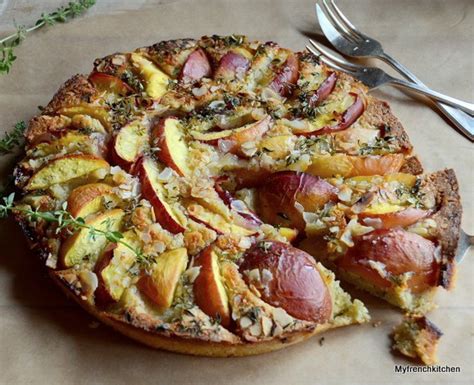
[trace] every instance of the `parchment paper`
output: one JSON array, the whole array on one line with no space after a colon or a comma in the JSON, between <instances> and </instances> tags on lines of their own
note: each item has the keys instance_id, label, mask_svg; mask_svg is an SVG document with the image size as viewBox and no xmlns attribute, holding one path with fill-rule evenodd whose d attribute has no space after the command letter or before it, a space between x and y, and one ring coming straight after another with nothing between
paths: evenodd
<instances>
[{"instance_id":1,"label":"parchment paper","mask_svg":"<svg viewBox=\"0 0 474 385\"><path fill-rule=\"evenodd\" d=\"M400 313L380 301L354 291L370 308L374 321L382 321L377 328L371 324L340 329L279 352L250 358L211 359L178 355L149 349L133 342L102 325L98 326L90 316L67 300L49 280L27 248L20 232L12 222L2 222L0 229L0 384L116 384L125 383L194 384L333 384L473 383L473 327L474 323L473 282L474 265L472 251L459 267L457 287L449 293L439 292L439 308L429 316L444 332L439 349L440 364L460 366L461 373L450 374L436 373L398 374L394 370L394 364L408 364L408 360L390 355L388 333L400 319ZM18 57L10 75L0 77L0 131L8 130L17 120L26 120L38 112L37 106L46 104L60 85L74 73L88 73L94 59L116 51L132 49L165 39L216 34L242 33L261 40L273 40L293 49L303 49L307 39L304 34L317 34L312 0L174 1L99 1L96 7L79 19L32 34L16 52ZM388 51L409 67L433 88L462 99L473 101L474 6L471 0L394 1L358 0L337 0L341 7L364 32L381 40ZM422 100L417 101L392 88L375 93L388 101L405 126L428 172L449 166L455 169L460 183L464 207L463 229L474 234L473 205L473 145L454 131L437 113ZM4 1L0 9L0 33L10 32L13 17L20 23L33 22L41 12L54 9L60 1ZM12 159L4 156L0 161L0 168L4 173Z\"/></svg>"}]
</instances>

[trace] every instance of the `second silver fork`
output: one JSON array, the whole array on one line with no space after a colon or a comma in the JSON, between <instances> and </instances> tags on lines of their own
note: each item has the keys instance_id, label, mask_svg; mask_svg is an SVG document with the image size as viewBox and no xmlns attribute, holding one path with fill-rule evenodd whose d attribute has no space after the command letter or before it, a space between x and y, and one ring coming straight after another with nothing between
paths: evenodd
<instances>
[{"instance_id":1,"label":"second silver fork","mask_svg":"<svg viewBox=\"0 0 474 385\"><path fill-rule=\"evenodd\" d=\"M332 0L318 0L319 4L316 4L316 11L320 26L327 38L339 52L350 57L361 58L376 58L382 60L390 65L407 79L421 86L426 87L415 75L399 62L385 52L381 44L376 40L362 33L353 25ZM444 113L462 134L464 134L469 140L474 141L474 118L448 105L441 103L437 103L438 108Z\"/></svg>"},{"instance_id":2,"label":"second silver fork","mask_svg":"<svg viewBox=\"0 0 474 385\"><path fill-rule=\"evenodd\" d=\"M356 78L371 88L376 88L385 85L392 85L412 90L439 101L453 106L462 110L471 115L474 115L474 104L468 103L442 94L414 83L392 77L380 68L363 66L354 64L339 58L332 53L322 45L310 39L310 45L306 47L309 51L320 58L327 65L343 72L348 73Z\"/></svg>"}]
</instances>

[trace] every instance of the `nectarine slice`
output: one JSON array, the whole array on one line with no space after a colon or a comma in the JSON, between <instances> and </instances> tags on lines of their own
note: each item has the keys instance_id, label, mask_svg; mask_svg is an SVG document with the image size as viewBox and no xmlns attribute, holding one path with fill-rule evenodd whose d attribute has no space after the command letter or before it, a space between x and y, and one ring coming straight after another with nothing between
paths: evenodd
<instances>
[{"instance_id":1,"label":"nectarine slice","mask_svg":"<svg viewBox=\"0 0 474 385\"><path fill-rule=\"evenodd\" d=\"M194 295L196 303L205 313L211 317L220 320L223 327L229 327L231 320L227 294L222 281L219 266L218 257L211 245L200 253L194 260L194 265L201 268L199 274L194 282L193 287Z\"/></svg>"},{"instance_id":2,"label":"nectarine slice","mask_svg":"<svg viewBox=\"0 0 474 385\"><path fill-rule=\"evenodd\" d=\"M332 155L313 155L311 162L306 171L310 174L327 178L335 176L349 177L358 176L363 176L384 175L397 173L403 165L405 158L403 154L395 154L364 156L351 156L346 154L339 153Z\"/></svg>"},{"instance_id":3,"label":"nectarine slice","mask_svg":"<svg viewBox=\"0 0 474 385\"><path fill-rule=\"evenodd\" d=\"M345 177L350 176L353 172L354 167L349 156L345 154L340 154L338 153L333 155L324 155L318 154L314 155L311 159L311 163L305 171L309 174L325 178L328 178L337 176L341 176Z\"/></svg>"},{"instance_id":4,"label":"nectarine slice","mask_svg":"<svg viewBox=\"0 0 474 385\"><path fill-rule=\"evenodd\" d=\"M385 155L381 155L360 157L352 156L349 159L353 166L353 170L351 172L351 176L364 175L383 175L397 173L401 168L404 162L405 158L403 154L389 154Z\"/></svg>"},{"instance_id":5,"label":"nectarine slice","mask_svg":"<svg viewBox=\"0 0 474 385\"><path fill-rule=\"evenodd\" d=\"M252 235L256 233L256 229L249 229L230 222L227 218L215 212L213 212L197 204L191 204L187 206L187 211L190 217L197 222L201 223L214 230L219 234L238 234L244 236L248 236Z\"/></svg>"},{"instance_id":6,"label":"nectarine slice","mask_svg":"<svg viewBox=\"0 0 474 385\"><path fill-rule=\"evenodd\" d=\"M91 183L75 188L68 197L67 204L67 209L73 217L79 217L84 218L105 208L111 203L118 203L118 196L112 192L112 186L104 183Z\"/></svg>"},{"instance_id":7,"label":"nectarine slice","mask_svg":"<svg viewBox=\"0 0 474 385\"><path fill-rule=\"evenodd\" d=\"M330 115L323 115L320 120L319 124L316 124L316 127L308 131L307 129L301 130L293 129L293 133L297 135L303 135L307 136L328 134L344 130L350 127L363 113L365 109L365 101L363 97L356 93L350 93L354 99L354 101L342 114ZM336 123L331 125L324 125L328 119L331 120L336 120Z\"/></svg>"},{"instance_id":8,"label":"nectarine slice","mask_svg":"<svg viewBox=\"0 0 474 385\"><path fill-rule=\"evenodd\" d=\"M59 254L61 262L64 267L71 267L82 262L87 257L89 261L94 261L99 255L105 247L108 241L104 236L98 235L92 237L89 228L82 228L68 238L62 243ZM90 225L98 230L107 231L116 231L120 230L122 219L124 215L124 211L120 209L114 209L97 215L86 220L86 224Z\"/></svg>"},{"instance_id":9,"label":"nectarine slice","mask_svg":"<svg viewBox=\"0 0 474 385\"><path fill-rule=\"evenodd\" d=\"M150 202L153 207L157 221L167 230L175 234L183 232L186 229L184 224L186 220L184 214L179 211L168 203L166 199L166 192L165 188L159 180L158 176L159 172L153 160L147 157L141 158L137 166L142 185L142 193L144 198L150 201Z\"/></svg>"},{"instance_id":10,"label":"nectarine slice","mask_svg":"<svg viewBox=\"0 0 474 385\"><path fill-rule=\"evenodd\" d=\"M105 107L101 106L84 103L79 105L75 106L64 107L58 110L58 114L66 116L72 118L77 115L87 115L99 121L102 125L108 131L110 131L111 127L109 112Z\"/></svg>"},{"instance_id":11,"label":"nectarine slice","mask_svg":"<svg viewBox=\"0 0 474 385\"><path fill-rule=\"evenodd\" d=\"M117 163L126 167L136 161L137 159L149 145L149 129L142 119L136 119L122 127L119 131L113 142L113 158Z\"/></svg>"},{"instance_id":12,"label":"nectarine slice","mask_svg":"<svg viewBox=\"0 0 474 385\"><path fill-rule=\"evenodd\" d=\"M190 175L188 152L188 147L184 139L183 127L178 119L173 117L168 117L159 120L155 126L152 135L154 143L159 150L156 154L159 160L166 165L176 171L179 175L183 176Z\"/></svg>"},{"instance_id":13,"label":"nectarine slice","mask_svg":"<svg viewBox=\"0 0 474 385\"><path fill-rule=\"evenodd\" d=\"M134 252L119 242L118 244L110 244L104 251L101 257L98 261L94 269L98 277L98 287L95 293L96 300L103 305L110 303L119 301L126 288L131 284L132 278L128 270L133 266L136 261L136 256ZM123 234L124 236L123 240L133 247L139 248L140 243L136 234L132 231L128 231Z\"/></svg>"},{"instance_id":14,"label":"nectarine slice","mask_svg":"<svg viewBox=\"0 0 474 385\"><path fill-rule=\"evenodd\" d=\"M98 72L94 72L89 76L89 80L98 90L102 91L111 92L123 96L133 93L133 89L126 83L117 77L109 74Z\"/></svg>"},{"instance_id":15,"label":"nectarine slice","mask_svg":"<svg viewBox=\"0 0 474 385\"><path fill-rule=\"evenodd\" d=\"M181 70L180 79L195 81L199 80L204 77L210 77L212 70L209 61L205 52L200 48L198 48L189 55Z\"/></svg>"},{"instance_id":16,"label":"nectarine slice","mask_svg":"<svg viewBox=\"0 0 474 385\"><path fill-rule=\"evenodd\" d=\"M269 87L279 94L283 96L287 96L291 94L294 85L297 82L299 74L299 61L296 55L290 53L284 63L279 70L277 74L270 84Z\"/></svg>"},{"instance_id":17,"label":"nectarine slice","mask_svg":"<svg viewBox=\"0 0 474 385\"><path fill-rule=\"evenodd\" d=\"M314 212L320 208L329 201L335 201L337 198L337 189L332 185L323 179L309 174L293 171L282 171L274 174L268 177L263 185L258 188L257 192L258 202L257 212L264 222L276 225L295 228L303 232L305 228L305 222L301 212L294 206L297 202L303 207L305 211Z\"/></svg>"},{"instance_id":18,"label":"nectarine slice","mask_svg":"<svg viewBox=\"0 0 474 385\"><path fill-rule=\"evenodd\" d=\"M247 71L250 66L250 62L251 56L249 52L241 52L231 51L227 52L220 60L214 75L214 79L221 79L225 81L229 81L237 77L242 77L245 72Z\"/></svg>"},{"instance_id":19,"label":"nectarine slice","mask_svg":"<svg viewBox=\"0 0 474 385\"><path fill-rule=\"evenodd\" d=\"M46 189L53 185L67 182L73 179L85 176L99 169L106 169L110 166L105 160L91 155L74 154L72 155L67 155L54 159L38 170L30 179L25 187L26 190Z\"/></svg>"},{"instance_id":20,"label":"nectarine slice","mask_svg":"<svg viewBox=\"0 0 474 385\"><path fill-rule=\"evenodd\" d=\"M329 290L318 269L313 258L305 252L285 243L273 241L261 241L247 251L240 266L241 271L247 284L252 285L259 291L263 300L272 306L280 307L297 319L310 321L322 324L330 320L332 313L332 300Z\"/></svg>"},{"instance_id":21,"label":"nectarine slice","mask_svg":"<svg viewBox=\"0 0 474 385\"><path fill-rule=\"evenodd\" d=\"M97 287L94 293L94 301L96 305L100 307L104 307L114 302L115 301L111 296L105 285L101 275L102 270L109 264L113 257L113 252L117 245L116 243L108 243L99 257L96 263L94 268L94 272L97 276Z\"/></svg>"},{"instance_id":22,"label":"nectarine slice","mask_svg":"<svg viewBox=\"0 0 474 385\"><path fill-rule=\"evenodd\" d=\"M360 276L365 280L380 288L390 288L393 284L392 277L408 273L413 273L407 282L409 288L414 292L420 292L437 285L440 269L437 260L436 244L414 233L408 232L399 228L394 229L381 229L362 236L357 239L354 246L341 258L337 260L338 267L347 272Z\"/></svg>"},{"instance_id":23,"label":"nectarine slice","mask_svg":"<svg viewBox=\"0 0 474 385\"><path fill-rule=\"evenodd\" d=\"M226 190L220 185L219 181L216 181L215 188L216 192L222 200L230 209L234 211L239 215L252 226L259 226L263 223L260 218L241 201L237 200L230 192Z\"/></svg>"},{"instance_id":24,"label":"nectarine slice","mask_svg":"<svg viewBox=\"0 0 474 385\"><path fill-rule=\"evenodd\" d=\"M327 77L320 85L316 91L312 92L309 98L308 102L311 107L316 107L328 97L333 91L337 81L337 75L335 72L331 72Z\"/></svg>"},{"instance_id":25,"label":"nectarine slice","mask_svg":"<svg viewBox=\"0 0 474 385\"><path fill-rule=\"evenodd\" d=\"M358 215L360 218L367 219L376 220L371 222L373 227L387 229L398 227L404 227L409 226L428 216L431 211L412 207L406 208L395 211L382 213L378 213L370 211L363 212Z\"/></svg>"},{"instance_id":26,"label":"nectarine slice","mask_svg":"<svg viewBox=\"0 0 474 385\"><path fill-rule=\"evenodd\" d=\"M66 148L69 154L70 153L79 151L85 153L89 153L96 156L102 156L106 150L105 146L97 145L91 140L90 136L83 134L78 131L70 130L58 137L50 136L49 137L45 136L38 141L37 141L28 149L27 154L29 156L37 156L37 154L44 156L58 153L58 149L62 149Z\"/></svg>"},{"instance_id":27,"label":"nectarine slice","mask_svg":"<svg viewBox=\"0 0 474 385\"><path fill-rule=\"evenodd\" d=\"M271 116L266 116L266 117L256 122L248 124L234 131L227 139L229 141L233 144L229 151L238 155L245 156L245 154L242 150L242 145L248 142L258 142L265 133L270 129L272 122Z\"/></svg>"},{"instance_id":28,"label":"nectarine slice","mask_svg":"<svg viewBox=\"0 0 474 385\"><path fill-rule=\"evenodd\" d=\"M219 139L226 140L228 144L227 147L229 152L237 154L237 155L246 156L242 151L242 145L247 142L257 142L270 128L273 119L269 116L266 117L256 122L251 123L235 129L229 129L220 131L204 132L192 131L191 134L194 139L210 143L211 144L216 145Z\"/></svg>"},{"instance_id":29,"label":"nectarine slice","mask_svg":"<svg viewBox=\"0 0 474 385\"><path fill-rule=\"evenodd\" d=\"M149 274L145 272L137 283L138 288L160 308L163 310L168 308L173 304L174 295L180 276L186 269L188 261L187 248L178 248L163 253L156 258L155 263L151 266Z\"/></svg>"},{"instance_id":30,"label":"nectarine slice","mask_svg":"<svg viewBox=\"0 0 474 385\"><path fill-rule=\"evenodd\" d=\"M131 60L139 75L144 79L146 84L145 89L147 94L153 99L157 99L164 95L167 91L170 78L162 71L152 62L143 56L136 53L131 53Z\"/></svg>"}]
</instances>

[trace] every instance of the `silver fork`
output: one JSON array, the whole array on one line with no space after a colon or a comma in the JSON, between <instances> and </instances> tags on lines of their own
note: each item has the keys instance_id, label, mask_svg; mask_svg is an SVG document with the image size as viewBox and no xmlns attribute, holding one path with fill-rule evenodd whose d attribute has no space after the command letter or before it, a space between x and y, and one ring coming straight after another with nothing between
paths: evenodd
<instances>
[{"instance_id":1,"label":"silver fork","mask_svg":"<svg viewBox=\"0 0 474 385\"><path fill-rule=\"evenodd\" d=\"M471 115L474 115L474 104L468 103L445 95L414 83L392 77L380 68L363 66L351 63L345 60L339 58L333 54L326 48L322 45L310 39L311 46L307 46L308 50L321 59L325 64L338 70L349 74L358 79L372 89L385 85L392 85L413 90L424 95L451 105L463 110Z\"/></svg>"},{"instance_id":2,"label":"silver fork","mask_svg":"<svg viewBox=\"0 0 474 385\"><path fill-rule=\"evenodd\" d=\"M426 86L410 71L404 66L385 52L379 42L369 37L358 30L339 9L333 0L318 0L320 4L316 4L316 10L320 26L327 38L339 52L347 56L359 58L377 58L382 60L390 65L406 78L421 86ZM470 140L474 142L474 119L461 111L442 103L437 103L438 108L442 111L459 130L463 134Z\"/></svg>"},{"instance_id":3,"label":"silver fork","mask_svg":"<svg viewBox=\"0 0 474 385\"><path fill-rule=\"evenodd\" d=\"M310 45L306 46L309 52L318 57L320 61L331 67L343 72L348 73L366 84L371 88L386 84L391 81L386 78L398 81L385 73L384 71L377 68L369 67L365 67L348 62L333 55L328 49L310 39ZM455 258L457 262L461 261L469 249L474 243L474 237L465 233L461 228L457 251Z\"/></svg>"}]
</instances>

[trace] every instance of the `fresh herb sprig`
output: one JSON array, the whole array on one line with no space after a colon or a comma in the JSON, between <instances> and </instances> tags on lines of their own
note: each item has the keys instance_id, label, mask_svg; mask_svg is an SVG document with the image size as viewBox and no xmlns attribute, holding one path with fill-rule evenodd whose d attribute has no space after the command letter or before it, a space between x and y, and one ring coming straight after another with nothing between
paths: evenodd
<instances>
[{"instance_id":1,"label":"fresh herb sprig","mask_svg":"<svg viewBox=\"0 0 474 385\"><path fill-rule=\"evenodd\" d=\"M68 212L66 202L60 210L44 211L33 210L27 207L15 206L14 200L15 194L11 193L7 197L3 197L0 203L0 219L4 219L13 213L18 213L26 216L30 221L35 222L39 220L57 224L56 232L58 233L66 229L70 231L77 231L81 229L88 229L90 238L94 239L99 236L106 238L109 242L121 244L132 251L136 256L138 264L142 266L148 266L151 262L150 257L144 254L142 250L133 246L124 240L124 236L121 232L108 230L109 226L105 223L107 230L103 230L86 223L84 219L80 217L74 217Z\"/></svg>"},{"instance_id":2,"label":"fresh herb sprig","mask_svg":"<svg viewBox=\"0 0 474 385\"><path fill-rule=\"evenodd\" d=\"M5 133L3 138L0 141L0 155L5 155L11 153L15 148L23 143L23 135L26 129L26 123L23 121L21 121L16 123L11 131Z\"/></svg>"},{"instance_id":3,"label":"fresh herb sprig","mask_svg":"<svg viewBox=\"0 0 474 385\"><path fill-rule=\"evenodd\" d=\"M95 4L95 0L80 0L70 2L67 6L59 7L56 11L49 13L43 13L33 26L28 27L22 26L16 26L16 32L0 40L0 74L5 74L9 72L16 58L13 50L20 45L22 41L26 38L27 34L48 25L50 26L59 23L63 23L84 13L84 12Z\"/></svg>"}]
</instances>

